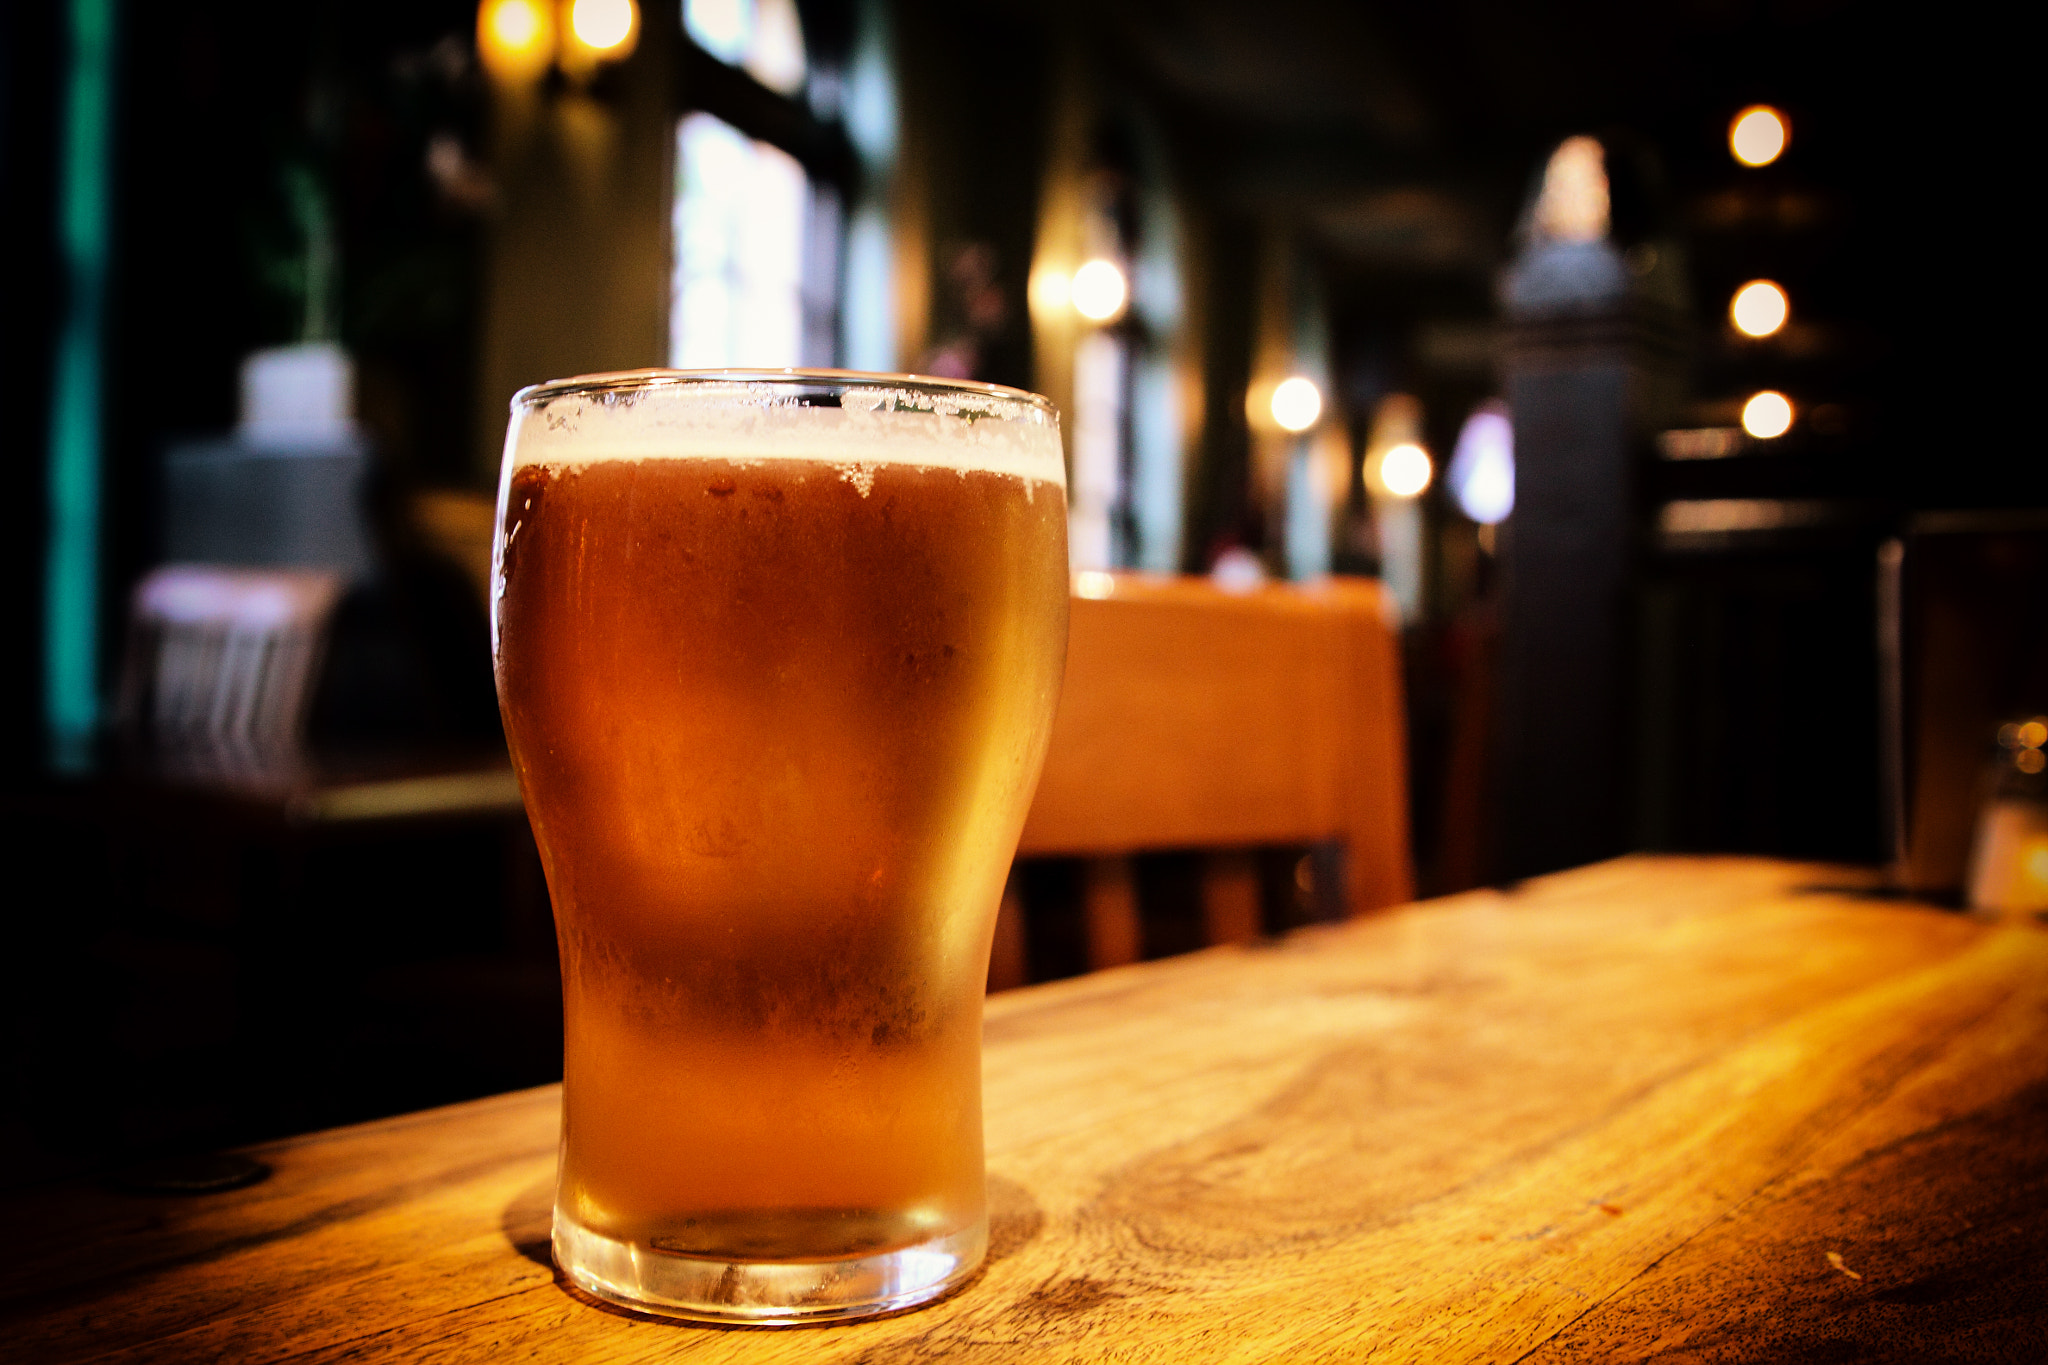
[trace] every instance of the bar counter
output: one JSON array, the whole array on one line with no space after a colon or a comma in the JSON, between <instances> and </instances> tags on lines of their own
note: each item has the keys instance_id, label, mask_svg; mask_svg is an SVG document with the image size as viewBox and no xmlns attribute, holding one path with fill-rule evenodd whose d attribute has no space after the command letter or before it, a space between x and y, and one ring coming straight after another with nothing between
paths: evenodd
<instances>
[{"instance_id":1,"label":"bar counter","mask_svg":"<svg viewBox=\"0 0 2048 1365\"><path fill-rule=\"evenodd\" d=\"M85 1181L8 1196L8 1259L0 1274L0 1354L13 1361L1231 1361L2034 1360L2048 1335L2048 929L2030 921L1991 923L1879 896L1870 872L1756 860L1635 857L1296 934L1002 994L988 1001L985 1087L994 1239L986 1271L952 1298L924 1310L857 1325L752 1331L662 1324L600 1307L557 1282L546 1250L559 1095L552 1086L252 1148L274 1173L249 1188L211 1195L141 1196Z\"/></svg>"}]
</instances>

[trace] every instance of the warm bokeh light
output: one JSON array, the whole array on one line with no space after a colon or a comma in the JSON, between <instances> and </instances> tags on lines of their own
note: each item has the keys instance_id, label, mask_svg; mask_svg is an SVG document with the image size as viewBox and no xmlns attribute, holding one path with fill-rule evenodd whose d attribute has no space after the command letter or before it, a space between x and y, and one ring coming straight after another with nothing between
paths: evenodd
<instances>
[{"instance_id":1,"label":"warm bokeh light","mask_svg":"<svg viewBox=\"0 0 2048 1365\"><path fill-rule=\"evenodd\" d=\"M1093 600L1104 600L1114 596L1115 580L1112 574L1098 570L1084 570L1074 574L1073 591L1076 596Z\"/></svg>"},{"instance_id":2,"label":"warm bokeh light","mask_svg":"<svg viewBox=\"0 0 2048 1365\"><path fill-rule=\"evenodd\" d=\"M542 0L485 0L479 10L477 31L480 60L489 72L503 81L531 81L545 72L553 58L555 33L552 14Z\"/></svg>"},{"instance_id":3,"label":"warm bokeh light","mask_svg":"<svg viewBox=\"0 0 2048 1365\"><path fill-rule=\"evenodd\" d=\"M1784 435L1791 427L1794 414L1792 405L1784 394L1774 391L1766 390L1753 395L1743 407L1741 420L1743 428L1752 438L1771 439Z\"/></svg>"},{"instance_id":4,"label":"warm bokeh light","mask_svg":"<svg viewBox=\"0 0 2048 1365\"><path fill-rule=\"evenodd\" d=\"M2021 772L2031 775L2038 774L2048 767L2048 756L2044 756L2039 749L2030 748L2019 751L2015 756L2015 765Z\"/></svg>"},{"instance_id":5,"label":"warm bokeh light","mask_svg":"<svg viewBox=\"0 0 2048 1365\"><path fill-rule=\"evenodd\" d=\"M1433 462L1421 446L1411 443L1402 443L1389 448L1381 459L1378 471L1379 482L1388 493L1401 498L1415 497L1427 488L1433 475Z\"/></svg>"},{"instance_id":6,"label":"warm bokeh light","mask_svg":"<svg viewBox=\"0 0 2048 1365\"><path fill-rule=\"evenodd\" d=\"M2024 848L2020 860L2021 876L2037 897L2048 895L2048 839L2034 839Z\"/></svg>"},{"instance_id":7,"label":"warm bokeh light","mask_svg":"<svg viewBox=\"0 0 2048 1365\"><path fill-rule=\"evenodd\" d=\"M1042 318L1050 318L1070 305L1071 277L1058 269L1044 268L1036 271L1031 275L1028 285L1028 296L1033 313Z\"/></svg>"},{"instance_id":8,"label":"warm bokeh light","mask_svg":"<svg viewBox=\"0 0 2048 1365\"><path fill-rule=\"evenodd\" d=\"M1112 262L1098 258L1087 262L1076 271L1068 288L1073 307L1084 317L1097 322L1111 321L1121 313L1127 298L1127 285L1122 271Z\"/></svg>"},{"instance_id":9,"label":"warm bokeh light","mask_svg":"<svg viewBox=\"0 0 2048 1365\"><path fill-rule=\"evenodd\" d=\"M637 10L633 0L574 0L571 7L569 27L576 38L586 47L610 57L623 56L624 52L616 50L629 47L637 28Z\"/></svg>"},{"instance_id":10,"label":"warm bokeh light","mask_svg":"<svg viewBox=\"0 0 2048 1365\"><path fill-rule=\"evenodd\" d=\"M1282 381L1274 390L1270 405L1273 420L1283 429L1292 432L1306 431L1315 425L1322 412L1322 397L1316 385L1305 377L1295 376Z\"/></svg>"},{"instance_id":11,"label":"warm bokeh light","mask_svg":"<svg viewBox=\"0 0 2048 1365\"><path fill-rule=\"evenodd\" d=\"M1780 111L1759 104L1743 110L1731 124L1729 139L1731 151L1737 160L1748 166L1761 166L1774 162L1783 152L1789 139L1789 126Z\"/></svg>"},{"instance_id":12,"label":"warm bokeh light","mask_svg":"<svg viewBox=\"0 0 2048 1365\"><path fill-rule=\"evenodd\" d=\"M1767 337L1782 329L1789 318L1789 300L1783 289L1773 281L1757 280L1743 285L1733 297L1730 308L1731 319L1738 330L1751 337Z\"/></svg>"},{"instance_id":13,"label":"warm bokeh light","mask_svg":"<svg viewBox=\"0 0 2048 1365\"><path fill-rule=\"evenodd\" d=\"M1605 239L1610 228L1610 191L1604 163L1604 150L1600 142L1589 136L1573 136L1560 143L1548 161L1534 213L1537 229L1546 237L1565 242L1590 242Z\"/></svg>"},{"instance_id":14,"label":"warm bokeh light","mask_svg":"<svg viewBox=\"0 0 2048 1365\"><path fill-rule=\"evenodd\" d=\"M487 32L500 44L509 49L529 50L543 37L544 17L538 5L531 0L498 0L487 7Z\"/></svg>"}]
</instances>

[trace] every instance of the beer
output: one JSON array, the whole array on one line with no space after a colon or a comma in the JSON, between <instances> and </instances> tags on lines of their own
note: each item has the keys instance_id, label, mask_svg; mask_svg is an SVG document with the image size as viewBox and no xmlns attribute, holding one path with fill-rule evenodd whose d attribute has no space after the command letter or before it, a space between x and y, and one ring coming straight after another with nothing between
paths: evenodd
<instances>
[{"instance_id":1,"label":"beer","mask_svg":"<svg viewBox=\"0 0 2048 1365\"><path fill-rule=\"evenodd\" d=\"M517 408L501 495L493 631L502 715L556 909L565 1001L565 1111L556 1214L557 1259L586 1289L656 1311L772 1319L804 1316L760 1285L735 1296L731 1267L761 1267L763 1285L806 1284L805 1296L905 1299L901 1269L874 1270L905 1249L939 1247L957 1263L925 1298L971 1271L985 1234L979 1079L980 1009L995 909L1041 762L1063 660L1066 623L1065 508L1056 430L1042 406L1003 396L939 396L909 389L829 407L777 404L752 387L701 380L640 389L623 405L577 389Z\"/></svg>"}]
</instances>

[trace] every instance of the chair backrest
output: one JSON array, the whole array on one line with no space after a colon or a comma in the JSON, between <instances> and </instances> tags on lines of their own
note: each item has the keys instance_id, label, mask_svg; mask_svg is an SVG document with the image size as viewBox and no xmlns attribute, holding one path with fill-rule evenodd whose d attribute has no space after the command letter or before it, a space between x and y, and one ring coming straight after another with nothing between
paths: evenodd
<instances>
[{"instance_id":1,"label":"chair backrest","mask_svg":"<svg viewBox=\"0 0 2048 1365\"><path fill-rule=\"evenodd\" d=\"M1232 849L1341 840L1346 849L1344 903L1356 915L1412 898L1401 677L1391 601L1377 581L1354 579L1226 592L1205 579L1089 575L1074 600L1065 682L1043 776L1020 841L1020 856L1075 855L1101 859L1158 849ZM1132 954L1127 947L1096 952L1097 965Z\"/></svg>"},{"instance_id":2,"label":"chair backrest","mask_svg":"<svg viewBox=\"0 0 2048 1365\"><path fill-rule=\"evenodd\" d=\"M132 753L156 771L180 778L260 785L284 782L304 768L304 727L329 621L344 584L340 573L323 570L178 564L161 566L143 578L133 595L119 709L121 727Z\"/></svg>"}]
</instances>

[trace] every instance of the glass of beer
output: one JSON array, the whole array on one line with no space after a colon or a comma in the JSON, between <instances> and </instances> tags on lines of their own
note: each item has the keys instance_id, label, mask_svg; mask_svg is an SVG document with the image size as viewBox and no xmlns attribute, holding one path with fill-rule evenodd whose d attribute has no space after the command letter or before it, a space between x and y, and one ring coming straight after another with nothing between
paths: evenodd
<instances>
[{"instance_id":1,"label":"glass of beer","mask_svg":"<svg viewBox=\"0 0 2048 1365\"><path fill-rule=\"evenodd\" d=\"M891 1312L940 1297L975 1271L987 1242L979 1071L982 1005L996 909L1041 764L1063 669L1067 624L1064 469L1056 413L1044 398L996 386L828 371L647 371L564 380L523 390L514 400L499 493L491 618L496 676L507 739L553 898L565 994L565 1100L552 1242L558 1267L582 1291L643 1313L722 1322L795 1323Z\"/></svg>"}]
</instances>

